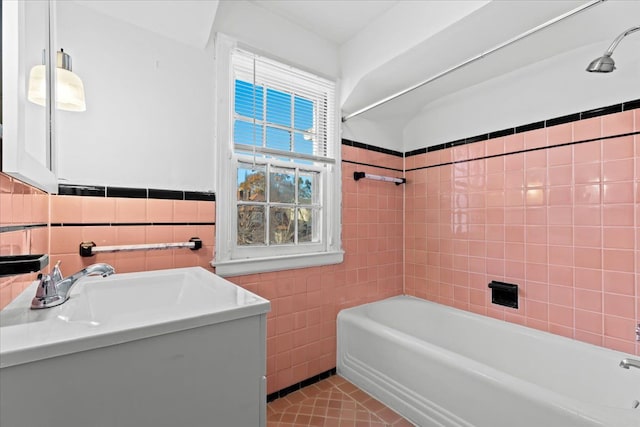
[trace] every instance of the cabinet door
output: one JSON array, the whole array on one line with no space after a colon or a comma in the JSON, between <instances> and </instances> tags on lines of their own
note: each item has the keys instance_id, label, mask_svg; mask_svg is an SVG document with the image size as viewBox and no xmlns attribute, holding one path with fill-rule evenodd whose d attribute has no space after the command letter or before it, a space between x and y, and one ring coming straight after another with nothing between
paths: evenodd
<instances>
[{"instance_id":1,"label":"cabinet door","mask_svg":"<svg viewBox=\"0 0 640 427\"><path fill-rule=\"evenodd\" d=\"M27 100L29 77L32 67L42 64L45 56L47 64L51 64L50 33L51 12L52 8L48 0L38 1L2 1L2 61L3 67L2 90L2 171L25 182L50 193L57 193L57 180L52 168L52 112L48 101L44 107ZM47 84L47 90L51 92L51 85ZM47 66L47 77L51 71Z\"/></svg>"}]
</instances>

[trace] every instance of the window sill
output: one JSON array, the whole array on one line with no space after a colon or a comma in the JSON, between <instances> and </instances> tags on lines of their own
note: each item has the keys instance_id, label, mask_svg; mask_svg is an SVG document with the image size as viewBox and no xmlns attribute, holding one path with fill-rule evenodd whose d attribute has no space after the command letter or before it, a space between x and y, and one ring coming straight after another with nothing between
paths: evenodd
<instances>
[{"instance_id":1,"label":"window sill","mask_svg":"<svg viewBox=\"0 0 640 427\"><path fill-rule=\"evenodd\" d=\"M263 258L242 259L217 262L212 260L211 265L216 268L216 274L223 277L226 277L285 270L343 263L344 251L336 251L319 253L282 256Z\"/></svg>"}]
</instances>

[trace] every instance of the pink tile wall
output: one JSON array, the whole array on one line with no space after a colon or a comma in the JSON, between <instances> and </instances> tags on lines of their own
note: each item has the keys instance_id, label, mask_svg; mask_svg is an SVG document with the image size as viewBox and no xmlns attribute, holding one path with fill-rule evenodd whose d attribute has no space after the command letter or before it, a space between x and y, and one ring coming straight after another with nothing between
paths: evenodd
<instances>
[{"instance_id":1,"label":"pink tile wall","mask_svg":"<svg viewBox=\"0 0 640 427\"><path fill-rule=\"evenodd\" d=\"M410 294L478 313L630 353L640 354L640 347L635 340L634 330L640 316L640 178L640 137L635 135L458 163L407 172L405 221L406 227L405 292ZM640 109L623 112L406 158L406 169L522 150L633 132L640 130ZM520 284L520 308L516 310L493 305L487 285L492 279Z\"/></svg>"},{"instance_id":2,"label":"pink tile wall","mask_svg":"<svg viewBox=\"0 0 640 427\"><path fill-rule=\"evenodd\" d=\"M101 262L110 263L119 273L196 266L201 266L213 272L210 262L213 257L213 249L215 238L215 225L177 225L171 223L211 223L215 221L215 203L207 201L172 200L51 195L51 262L62 261L61 267L65 275L79 270L90 264ZM111 253L100 253L90 257L79 257L79 244L84 241L94 241L97 246L184 242L192 237L200 237L203 242L203 248L199 250L180 249ZM160 223L169 225L147 225Z\"/></svg>"},{"instance_id":3,"label":"pink tile wall","mask_svg":"<svg viewBox=\"0 0 640 427\"><path fill-rule=\"evenodd\" d=\"M382 175L402 176L402 173L371 167L343 163L342 208L342 242L345 253L344 264L235 277L230 280L272 301L272 311L268 314L267 331L267 367L268 393L280 390L336 366L336 315L341 309L401 294L403 285L402 238L403 208L403 187L389 183L366 180L353 181L353 172L357 170ZM401 169L402 158L343 145L343 159Z\"/></svg>"},{"instance_id":4,"label":"pink tile wall","mask_svg":"<svg viewBox=\"0 0 640 427\"><path fill-rule=\"evenodd\" d=\"M48 202L48 195L0 172L0 227L18 226L40 224L46 226L5 232L0 232L0 255L49 254L48 216L49 207ZM18 295L35 279L37 273L0 278L0 310L4 307Z\"/></svg>"}]
</instances>

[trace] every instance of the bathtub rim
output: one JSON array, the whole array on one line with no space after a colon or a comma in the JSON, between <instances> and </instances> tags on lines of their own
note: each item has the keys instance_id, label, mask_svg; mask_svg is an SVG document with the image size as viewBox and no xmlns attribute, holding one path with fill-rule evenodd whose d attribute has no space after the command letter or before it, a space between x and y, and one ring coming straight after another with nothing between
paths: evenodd
<instances>
[{"instance_id":1,"label":"bathtub rim","mask_svg":"<svg viewBox=\"0 0 640 427\"><path fill-rule=\"evenodd\" d=\"M542 336L557 342L564 342L569 339L573 345L574 344L585 349L596 350L600 352L615 353L619 356L621 360L625 358L640 358L640 355L636 355L582 341L577 339L560 335L550 332L541 330L525 325L480 314L418 297L407 294L403 294L343 309L338 312L337 319L339 319L342 312L359 309L363 310L366 307L379 303L390 302L398 300L415 301L423 303L427 303L439 310L451 310L455 312L459 315L468 319L479 320L503 328L511 328L516 327L525 329L527 333L536 336Z\"/></svg>"}]
</instances>

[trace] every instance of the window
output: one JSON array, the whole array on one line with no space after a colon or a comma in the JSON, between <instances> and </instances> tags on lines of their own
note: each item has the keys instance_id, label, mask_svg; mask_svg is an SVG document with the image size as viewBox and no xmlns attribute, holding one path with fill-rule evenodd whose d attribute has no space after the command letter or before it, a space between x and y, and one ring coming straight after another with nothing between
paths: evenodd
<instances>
[{"instance_id":1,"label":"window","mask_svg":"<svg viewBox=\"0 0 640 427\"><path fill-rule=\"evenodd\" d=\"M228 95L227 114L218 113L219 164L216 257L213 263L221 275L232 275L342 262L339 237L340 199L339 147L336 128L335 83L325 79L235 47L227 38L217 41L217 58L228 58L228 72L218 74L218 89L225 87ZM217 96L220 107L224 101Z\"/></svg>"}]
</instances>

